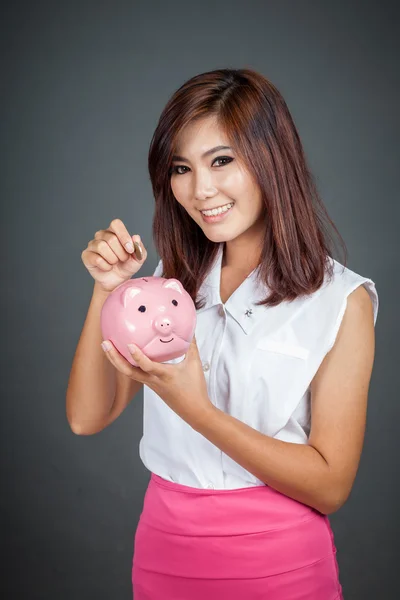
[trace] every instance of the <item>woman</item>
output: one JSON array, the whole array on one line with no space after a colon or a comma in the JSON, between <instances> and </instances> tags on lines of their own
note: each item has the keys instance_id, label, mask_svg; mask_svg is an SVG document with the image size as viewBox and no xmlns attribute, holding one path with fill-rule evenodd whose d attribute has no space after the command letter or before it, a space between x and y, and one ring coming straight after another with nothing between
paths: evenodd
<instances>
[{"instance_id":1,"label":"woman","mask_svg":"<svg viewBox=\"0 0 400 600\"><path fill-rule=\"evenodd\" d=\"M339 509L348 498L355 478L363 444L369 383L374 359L374 329L379 305L375 284L331 258L327 222L337 231L319 198L295 126L281 94L265 77L249 69L222 69L195 76L175 92L162 113L150 146L149 169L156 204L152 236L161 259L153 275L179 279L197 306L196 334L186 355L163 364L153 362L137 349L131 352L139 367L132 367L109 342L103 360L100 355L99 316L104 299L120 283L139 271L148 254L142 243L143 257L123 248L126 242L141 243L139 235L130 236L121 220L114 219L108 229L97 232L81 257L97 283L73 365L67 397L67 413L72 429L78 433L96 433L116 419L144 383L144 434L140 442L140 456L151 475L135 537L132 578L135 600L175 599L332 600L343 598L329 514ZM85 366L81 357L91 355L91 367Z\"/></svg>"}]
</instances>

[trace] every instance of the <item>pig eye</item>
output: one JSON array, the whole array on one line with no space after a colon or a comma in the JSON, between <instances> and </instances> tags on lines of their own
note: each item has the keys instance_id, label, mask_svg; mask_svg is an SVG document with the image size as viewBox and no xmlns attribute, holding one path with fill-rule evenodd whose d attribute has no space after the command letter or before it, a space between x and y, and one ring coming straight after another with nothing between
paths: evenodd
<instances>
[{"instance_id":1,"label":"pig eye","mask_svg":"<svg viewBox=\"0 0 400 600\"><path fill-rule=\"evenodd\" d=\"M137 309L141 312L145 312L146 311L146 307L143 305L142 305Z\"/></svg>"},{"instance_id":2,"label":"pig eye","mask_svg":"<svg viewBox=\"0 0 400 600\"><path fill-rule=\"evenodd\" d=\"M178 304L178 302L176 300L172 300L172 305L173 303L176 307Z\"/></svg>"}]
</instances>

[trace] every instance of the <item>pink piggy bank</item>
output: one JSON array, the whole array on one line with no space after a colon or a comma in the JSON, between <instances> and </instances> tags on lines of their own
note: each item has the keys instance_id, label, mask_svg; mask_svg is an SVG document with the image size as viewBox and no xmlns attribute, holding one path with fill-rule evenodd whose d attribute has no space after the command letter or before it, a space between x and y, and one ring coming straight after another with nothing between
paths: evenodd
<instances>
[{"instance_id":1,"label":"pink piggy bank","mask_svg":"<svg viewBox=\"0 0 400 600\"><path fill-rule=\"evenodd\" d=\"M101 327L103 339L109 339L123 356L134 366L138 366L130 354L127 344L132 342L139 347L145 355L155 362L165 362L184 355L187 351L195 332L196 322L196 309L191 297L183 287L179 280L174 278L166 279L161 277L149 276L129 280L121 284L108 296L103 305L101 313Z\"/></svg>"}]
</instances>

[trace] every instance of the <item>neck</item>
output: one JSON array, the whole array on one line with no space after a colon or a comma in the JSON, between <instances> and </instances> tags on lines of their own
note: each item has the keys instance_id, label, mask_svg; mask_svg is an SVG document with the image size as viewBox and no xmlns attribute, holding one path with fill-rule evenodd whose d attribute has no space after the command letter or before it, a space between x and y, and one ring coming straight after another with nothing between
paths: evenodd
<instances>
[{"instance_id":1,"label":"neck","mask_svg":"<svg viewBox=\"0 0 400 600\"><path fill-rule=\"evenodd\" d=\"M235 271L239 271L245 274L251 273L259 264L261 257L261 248L257 245L247 243L243 241L235 240L223 243L224 244L221 268Z\"/></svg>"}]
</instances>

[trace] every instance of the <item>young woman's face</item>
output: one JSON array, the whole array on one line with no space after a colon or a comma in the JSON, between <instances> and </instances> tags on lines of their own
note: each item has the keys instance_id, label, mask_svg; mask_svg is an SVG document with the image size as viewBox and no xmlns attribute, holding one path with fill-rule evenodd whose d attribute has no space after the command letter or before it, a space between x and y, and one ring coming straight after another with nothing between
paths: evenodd
<instances>
[{"instance_id":1,"label":"young woman's face","mask_svg":"<svg viewBox=\"0 0 400 600\"><path fill-rule=\"evenodd\" d=\"M246 233L246 237L262 230L262 218L263 208L260 190L243 163L236 157L233 149L219 149L203 157L204 153L218 146L230 146L214 118L210 117L196 123L187 125L178 138L172 165L171 188L175 198L202 229L207 238L215 242L230 241ZM229 204L234 205L218 220L207 222L200 211L217 207L223 207Z\"/></svg>"}]
</instances>

